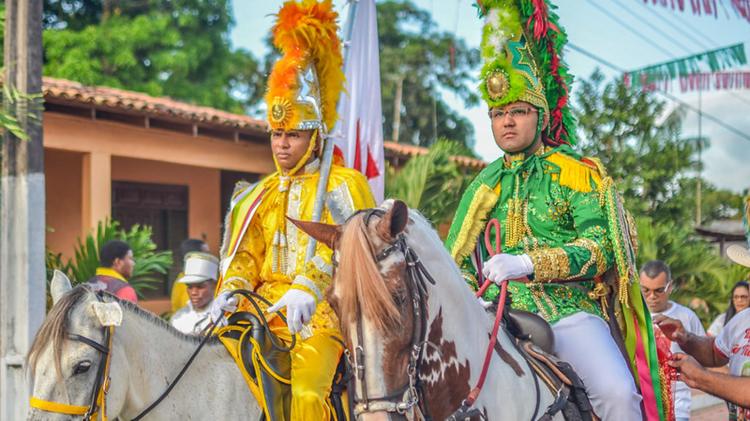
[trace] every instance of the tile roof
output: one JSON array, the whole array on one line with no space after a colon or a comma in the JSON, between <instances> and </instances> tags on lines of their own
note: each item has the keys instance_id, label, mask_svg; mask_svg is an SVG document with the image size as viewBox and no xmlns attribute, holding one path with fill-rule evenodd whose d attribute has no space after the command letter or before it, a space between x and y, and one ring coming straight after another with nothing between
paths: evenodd
<instances>
[{"instance_id":1,"label":"tile roof","mask_svg":"<svg viewBox=\"0 0 750 421\"><path fill-rule=\"evenodd\" d=\"M195 105L165 97L155 97L142 93L114 88L99 86L86 86L79 83L67 80L48 77L43 77L43 88L45 100L57 102L75 103L144 114L155 117L166 117L193 122L224 126L240 129L251 129L261 131L266 131L266 122L247 116L219 110L213 108Z\"/></svg>"},{"instance_id":2,"label":"tile roof","mask_svg":"<svg viewBox=\"0 0 750 421\"><path fill-rule=\"evenodd\" d=\"M403 144L385 140L384 145L386 153L394 156L407 158L419 155L424 155L428 153L428 149L427 148L414 145ZM461 167L473 169L481 169L486 167L487 163L479 159L465 156L453 156L450 158Z\"/></svg>"},{"instance_id":3,"label":"tile roof","mask_svg":"<svg viewBox=\"0 0 750 421\"><path fill-rule=\"evenodd\" d=\"M43 77L43 88L45 100L58 103L70 103L93 106L113 110L147 115L153 117L163 117L199 123L264 132L268 131L266 122L244 115L236 114L209 107L195 105L165 97L156 97L137 92L102 86L87 86L77 82L63 79ZM407 158L428 153L428 148L385 141L384 146L387 154L393 156ZM455 156L451 158L464 168L477 169L483 168L488 164L481 160L464 156Z\"/></svg>"}]
</instances>

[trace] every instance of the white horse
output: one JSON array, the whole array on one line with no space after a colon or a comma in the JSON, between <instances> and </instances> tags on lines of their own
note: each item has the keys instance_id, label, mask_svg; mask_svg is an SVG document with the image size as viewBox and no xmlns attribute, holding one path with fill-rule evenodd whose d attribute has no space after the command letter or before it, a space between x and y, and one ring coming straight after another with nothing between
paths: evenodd
<instances>
[{"instance_id":1,"label":"white horse","mask_svg":"<svg viewBox=\"0 0 750 421\"><path fill-rule=\"evenodd\" d=\"M416 211L411 211L401 202L386 201L379 210L357 214L342 226L293 221L304 231L332 248L339 263L328 298L339 317L355 371L356 401L355 411L361 420L390 419L415 419L417 406L434 420L445 420L458 409L478 382L489 343L493 321L466 284L453 260L429 222ZM534 375L505 332L500 331L498 341L500 347L493 352L486 381L473 407L488 420L534 420L539 418L555 398L541 380L537 383ZM409 264L416 257L429 275L416 280ZM418 379L424 392L414 397L415 390L409 387ZM558 412L553 419L563 419ZM480 419L476 412L471 419Z\"/></svg>"},{"instance_id":2,"label":"white horse","mask_svg":"<svg viewBox=\"0 0 750 421\"><path fill-rule=\"evenodd\" d=\"M70 282L61 272L56 272L50 285L54 305L37 334L29 354L29 371L32 377L33 398L48 409L31 408L28 420L53 420L74 419L71 415L58 413L53 410L87 407L91 402L92 390L96 387L98 368L104 354L95 345L110 349L109 388L106 398L106 416L110 419L131 420L158 398L181 370L202 339L185 335L154 315L109 294L103 294L98 298L89 288L82 286L72 289ZM185 374L167 397L144 418L148 420L258 420L262 413L233 359L220 342L213 338L207 342ZM105 331L113 326L111 345L105 342Z\"/></svg>"}]
</instances>

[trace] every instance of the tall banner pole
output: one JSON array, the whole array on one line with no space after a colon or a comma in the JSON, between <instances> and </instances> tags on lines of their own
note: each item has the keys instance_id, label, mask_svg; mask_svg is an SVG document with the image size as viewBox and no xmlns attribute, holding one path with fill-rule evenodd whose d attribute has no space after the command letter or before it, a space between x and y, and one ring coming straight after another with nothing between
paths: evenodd
<instances>
[{"instance_id":1,"label":"tall banner pole","mask_svg":"<svg viewBox=\"0 0 750 421\"><path fill-rule=\"evenodd\" d=\"M320 171L320 177L317 185L316 196L313 209L312 218L312 222L319 222L321 219L326 196L329 176L333 158L334 144L332 136L326 132L322 137L324 140L324 148L322 154L322 161ZM352 34L354 21L358 4L358 0L348 0L349 9L343 34L344 62L344 73L346 73L346 67L348 63L349 46ZM314 238L310 237L306 253L306 262L309 262L314 256L317 242Z\"/></svg>"}]
</instances>

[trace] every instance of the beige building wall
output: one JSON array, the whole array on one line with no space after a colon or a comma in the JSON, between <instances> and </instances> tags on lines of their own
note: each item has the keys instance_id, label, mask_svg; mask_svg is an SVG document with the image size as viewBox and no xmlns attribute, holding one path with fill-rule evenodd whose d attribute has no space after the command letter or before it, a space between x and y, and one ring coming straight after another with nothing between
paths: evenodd
<instances>
[{"instance_id":1,"label":"beige building wall","mask_svg":"<svg viewBox=\"0 0 750 421\"><path fill-rule=\"evenodd\" d=\"M165 184L187 185L189 189L188 229L190 237L205 238L213 253L218 253L222 216L220 207L221 169L267 175L274 170L269 142L233 141L171 130L145 127L108 120L97 120L84 116L44 112L44 134L47 206L47 224L52 230L47 233L47 245L52 250L63 253L65 257L72 257L77 238L85 236L99 221L111 216L111 181L129 181Z\"/></svg>"},{"instance_id":2,"label":"beige building wall","mask_svg":"<svg viewBox=\"0 0 750 421\"><path fill-rule=\"evenodd\" d=\"M218 255L222 218L220 210L220 171L216 169L205 168L154 161L119 157L112 157L112 180L188 186L189 209L188 214L188 228L189 236L193 238L205 239L209 246L212 253Z\"/></svg>"},{"instance_id":3,"label":"beige building wall","mask_svg":"<svg viewBox=\"0 0 750 421\"><path fill-rule=\"evenodd\" d=\"M76 240L81 236L82 230L82 170L83 154L81 153L45 148L45 173L46 183L45 187L46 195L46 223L47 227L46 240L47 248L56 253L62 253L66 259L73 256Z\"/></svg>"}]
</instances>

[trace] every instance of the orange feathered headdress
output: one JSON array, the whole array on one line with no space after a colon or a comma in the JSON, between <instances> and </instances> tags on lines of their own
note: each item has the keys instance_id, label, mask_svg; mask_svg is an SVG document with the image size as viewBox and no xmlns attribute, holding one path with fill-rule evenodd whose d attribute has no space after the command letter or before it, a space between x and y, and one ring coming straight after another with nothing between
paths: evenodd
<instances>
[{"instance_id":1,"label":"orange feathered headdress","mask_svg":"<svg viewBox=\"0 0 750 421\"><path fill-rule=\"evenodd\" d=\"M278 13L276 23L272 29L274 46L282 51L282 58L276 62L269 77L267 91L265 99L268 107L268 119L272 129L296 130L324 129L326 133L331 131L337 119L336 107L341 92L344 86L344 74L342 68L342 58L340 41L338 37L336 20L338 15L333 9L332 0L325 0L319 3L313 0L286 1Z\"/></svg>"}]
</instances>

